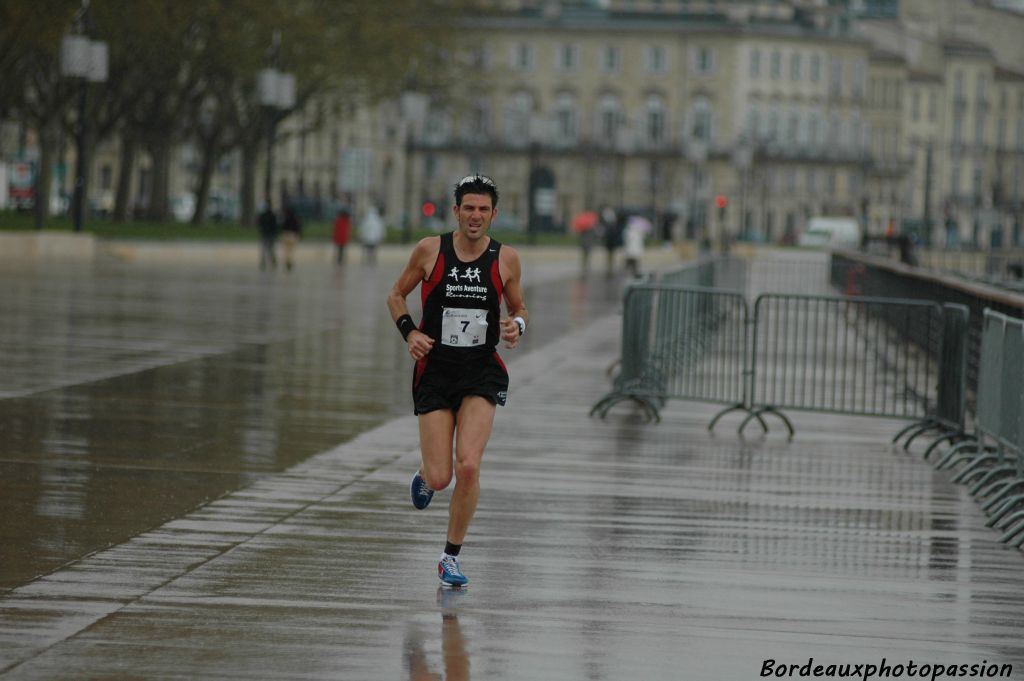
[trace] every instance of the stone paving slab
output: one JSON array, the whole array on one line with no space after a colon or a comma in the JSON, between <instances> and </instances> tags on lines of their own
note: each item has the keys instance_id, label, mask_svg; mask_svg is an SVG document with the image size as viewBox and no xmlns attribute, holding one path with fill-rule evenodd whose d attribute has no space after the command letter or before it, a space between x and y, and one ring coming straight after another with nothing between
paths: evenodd
<instances>
[{"instance_id":1,"label":"stone paving slab","mask_svg":"<svg viewBox=\"0 0 1024 681\"><path fill-rule=\"evenodd\" d=\"M1022 555L999 545L973 500L919 458L887 445L899 421L797 414L797 439L788 442L776 433L741 440L726 422L712 435L705 430L715 407L670 402L659 425L644 425L629 406L618 406L604 423L587 418L588 407L608 388L604 371L617 355L619 317L610 314L510 363L514 390L509 406L500 410L484 465L482 501L462 561L473 583L463 591L438 590L433 566L443 542L447 492L424 512L413 511L406 498L408 477L418 462L416 421L407 415L125 542L13 590L0 599L0 677L15 679L141 678L146 679L522 679L672 679L737 681L760 678L764 661L867 664L1013 664L1013 679L1024 674Z\"/></svg>"}]
</instances>

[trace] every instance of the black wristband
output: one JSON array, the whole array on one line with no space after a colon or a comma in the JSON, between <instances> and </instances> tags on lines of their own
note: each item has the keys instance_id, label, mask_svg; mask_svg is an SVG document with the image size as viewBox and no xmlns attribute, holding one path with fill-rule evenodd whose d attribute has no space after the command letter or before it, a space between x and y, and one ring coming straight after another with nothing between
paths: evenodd
<instances>
[{"instance_id":1,"label":"black wristband","mask_svg":"<svg viewBox=\"0 0 1024 681\"><path fill-rule=\"evenodd\" d=\"M403 339L407 339L408 335L416 328L413 320L409 314L404 314L395 321L396 325L403 337Z\"/></svg>"}]
</instances>

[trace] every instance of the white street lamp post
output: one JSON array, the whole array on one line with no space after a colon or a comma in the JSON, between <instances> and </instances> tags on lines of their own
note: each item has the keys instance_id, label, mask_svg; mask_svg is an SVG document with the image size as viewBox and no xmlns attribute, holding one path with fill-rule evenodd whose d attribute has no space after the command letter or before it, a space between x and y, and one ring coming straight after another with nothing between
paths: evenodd
<instances>
[{"instance_id":1,"label":"white street lamp post","mask_svg":"<svg viewBox=\"0 0 1024 681\"><path fill-rule=\"evenodd\" d=\"M89 84L105 82L108 78L109 56L107 42L91 40L88 35L91 30L90 0L84 0L78 16L78 33L67 35L63 38L61 48L61 74L65 77L80 79L80 89L76 140L77 148L76 171L72 208L74 231L81 231L84 217L89 164L90 134L87 106Z\"/></svg>"},{"instance_id":2,"label":"white street lamp post","mask_svg":"<svg viewBox=\"0 0 1024 681\"><path fill-rule=\"evenodd\" d=\"M276 113L292 109L296 102L296 82L294 74L283 72L273 66L262 70L258 73L257 84L259 103L267 109L267 146L264 197L268 206L273 206L272 195L273 156L276 128ZM279 35L275 32L273 49L276 55L279 45Z\"/></svg>"}]
</instances>

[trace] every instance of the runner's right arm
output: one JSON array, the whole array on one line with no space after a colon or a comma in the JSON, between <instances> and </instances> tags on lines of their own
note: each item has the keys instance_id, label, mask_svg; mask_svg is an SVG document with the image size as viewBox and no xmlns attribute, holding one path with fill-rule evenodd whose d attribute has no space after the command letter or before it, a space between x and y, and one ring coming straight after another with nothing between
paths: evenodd
<instances>
[{"instance_id":1,"label":"runner's right arm","mask_svg":"<svg viewBox=\"0 0 1024 681\"><path fill-rule=\"evenodd\" d=\"M414 249L405 268L394 285L387 299L387 305L392 318L396 322L404 315L408 314L406 298L428 275L426 268L436 259L439 248L439 237L428 237L421 240ZM406 338L410 355L417 361L426 356L432 348L434 340L417 329L413 329Z\"/></svg>"}]
</instances>

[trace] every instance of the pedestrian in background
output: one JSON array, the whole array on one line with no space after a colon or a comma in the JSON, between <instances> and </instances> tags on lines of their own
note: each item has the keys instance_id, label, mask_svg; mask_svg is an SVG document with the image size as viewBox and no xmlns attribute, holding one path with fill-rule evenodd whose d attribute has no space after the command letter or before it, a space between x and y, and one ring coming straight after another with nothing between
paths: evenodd
<instances>
[{"instance_id":1,"label":"pedestrian in background","mask_svg":"<svg viewBox=\"0 0 1024 681\"><path fill-rule=\"evenodd\" d=\"M277 264L275 250L276 241L278 233L278 218L268 202L258 216L258 224L261 242L260 255L260 270L268 268L275 269Z\"/></svg>"},{"instance_id":2,"label":"pedestrian in background","mask_svg":"<svg viewBox=\"0 0 1024 681\"><path fill-rule=\"evenodd\" d=\"M384 223L376 207L370 206L360 225L359 231L360 240L364 247L364 259L367 264L375 264L376 260L376 251L377 247L383 239L384 235Z\"/></svg>"},{"instance_id":3,"label":"pedestrian in background","mask_svg":"<svg viewBox=\"0 0 1024 681\"><path fill-rule=\"evenodd\" d=\"M293 268L296 247L301 235L302 226L293 206L289 204L284 208L284 217L281 229L284 248L285 269L289 271Z\"/></svg>"},{"instance_id":4,"label":"pedestrian in background","mask_svg":"<svg viewBox=\"0 0 1024 681\"><path fill-rule=\"evenodd\" d=\"M345 248L350 240L351 226L351 219L350 214L347 209L341 208L337 213L333 226L333 242L336 247L336 263L340 265L344 263L344 256Z\"/></svg>"},{"instance_id":5,"label":"pedestrian in background","mask_svg":"<svg viewBox=\"0 0 1024 681\"><path fill-rule=\"evenodd\" d=\"M619 217L614 209L606 206L600 213L602 234L607 254L607 274L612 274L614 270L614 260L615 252L622 244L622 226Z\"/></svg>"}]
</instances>

